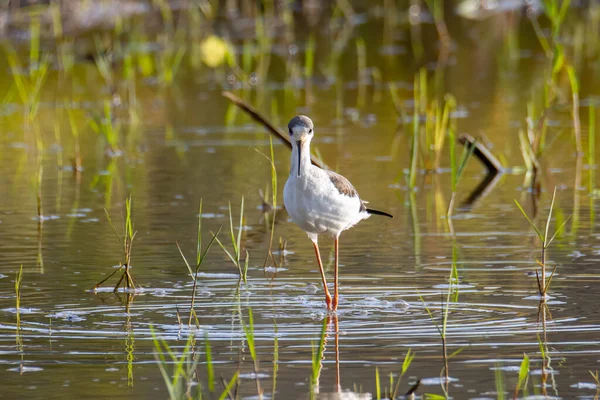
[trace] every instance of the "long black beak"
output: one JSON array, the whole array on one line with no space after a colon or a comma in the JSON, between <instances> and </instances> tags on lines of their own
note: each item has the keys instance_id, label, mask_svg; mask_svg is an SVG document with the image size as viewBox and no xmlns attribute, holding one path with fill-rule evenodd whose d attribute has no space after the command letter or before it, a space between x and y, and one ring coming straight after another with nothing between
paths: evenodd
<instances>
[{"instance_id":1,"label":"long black beak","mask_svg":"<svg viewBox=\"0 0 600 400\"><path fill-rule=\"evenodd\" d=\"M301 175L300 170L301 172L301 155L302 143L301 141L297 141L298 156L297 171L297 177L300 177Z\"/></svg>"}]
</instances>

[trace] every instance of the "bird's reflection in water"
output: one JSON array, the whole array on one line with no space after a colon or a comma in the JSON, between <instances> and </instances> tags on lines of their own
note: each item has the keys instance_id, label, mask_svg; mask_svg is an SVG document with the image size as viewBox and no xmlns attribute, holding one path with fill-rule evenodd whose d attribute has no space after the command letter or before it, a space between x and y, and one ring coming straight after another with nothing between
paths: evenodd
<instances>
[{"instance_id":1,"label":"bird's reflection in water","mask_svg":"<svg viewBox=\"0 0 600 400\"><path fill-rule=\"evenodd\" d=\"M342 390L341 382L340 369L339 334L339 324L338 315L334 313L326 316L324 323L327 329L323 329L320 343L321 349L318 350L321 355L317 360L318 366L314 380L314 384L308 398L315 400L340 399L354 400L371 399L371 394L356 393L349 390ZM335 382L331 391L328 389L332 386L327 382L321 382L321 374L323 367L323 363L328 357L331 358L330 354L327 350L328 345L333 337L334 342L335 360Z\"/></svg>"}]
</instances>

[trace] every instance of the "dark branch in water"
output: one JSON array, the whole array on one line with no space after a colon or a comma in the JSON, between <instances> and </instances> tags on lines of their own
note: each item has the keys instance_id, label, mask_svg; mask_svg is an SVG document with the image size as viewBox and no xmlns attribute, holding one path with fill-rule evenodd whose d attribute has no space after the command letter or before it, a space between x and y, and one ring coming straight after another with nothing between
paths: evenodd
<instances>
[{"instance_id":1,"label":"dark branch in water","mask_svg":"<svg viewBox=\"0 0 600 400\"><path fill-rule=\"evenodd\" d=\"M466 146L474 146L475 148L472 154L476 157L485 165L488 170L489 174L495 175L505 170L501 163L484 144L478 141L469 134L461 134L458 140L460 143Z\"/></svg>"},{"instance_id":2,"label":"dark branch in water","mask_svg":"<svg viewBox=\"0 0 600 400\"><path fill-rule=\"evenodd\" d=\"M280 129L276 127L271 123L257 110L242 99L228 91L223 91L222 95L253 118L257 122L261 124L273 135L281 140L291 151L292 145L287 135ZM323 169L327 169L325 165L322 162L311 155L311 161L313 165Z\"/></svg>"},{"instance_id":3,"label":"dark branch in water","mask_svg":"<svg viewBox=\"0 0 600 400\"><path fill-rule=\"evenodd\" d=\"M487 175L484 178L474 190L470 194L464 202L462 206L470 207L479 199L486 196L495 186L505 169L501 163L484 144L478 141L470 135L466 134L462 134L457 141L465 146L469 147L474 146L473 155L483 163L488 171Z\"/></svg>"}]
</instances>

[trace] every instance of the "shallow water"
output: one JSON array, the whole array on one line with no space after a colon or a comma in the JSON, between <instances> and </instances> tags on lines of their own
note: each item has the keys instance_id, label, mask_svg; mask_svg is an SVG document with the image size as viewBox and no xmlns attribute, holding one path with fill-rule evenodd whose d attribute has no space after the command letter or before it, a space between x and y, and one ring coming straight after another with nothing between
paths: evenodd
<instances>
[{"instance_id":1,"label":"shallow water","mask_svg":"<svg viewBox=\"0 0 600 400\"><path fill-rule=\"evenodd\" d=\"M0 397L81 398L100 397L166 398L168 393L155 358L152 329L176 351L182 351L190 334L210 340L218 394L222 391L220 377L229 380L239 368L241 397L257 397L252 362L242 324L253 314L261 387L266 395L284 399L309 397L312 360L326 322L326 342L319 383L320 398L329 398L339 380L342 391L374 394L376 368L387 388L390 373L397 374L409 349L417 353L399 389L402 395L420 378L418 394L441 393L442 344L436 323L440 328L452 264L456 263L459 279L447 319L447 354L462 350L449 359L449 395L454 398L495 398L500 368L508 397L513 394L523 353L531 359L528 395L545 392L556 398L593 398L597 386L588 372L598 369L600 310L596 305L597 264L600 259L596 214L600 211L587 180L591 169L585 160L577 164L568 107L560 107L550 116L552 137L565 130L544 156L539 199L524 187L524 173L504 173L496 185L469 208L457 207L450 229L445 213L452 193L448 154L444 155L441 174L419 174L417 191L409 192L403 172L409 166L410 142L388 95L387 84L396 83L403 102L412 116L412 79L418 62L407 62L389 49L410 48L407 26L399 25L387 44L380 42L381 18L373 11L350 27L354 39L342 49L338 73L327 77L327 64L317 56L315 78L289 86L276 45L272 48L273 63L265 80L246 97L282 125L296 113L310 114L316 125L314 143L325 163L351 180L363 198L396 216L392 221L373 217L341 235L341 303L336 316L326 314L319 275L310 242L281 209L277 212L274 240L287 240L286 255L276 267L262 268L271 235L258 192L271 184L270 165L263 155L269 152L269 135L239 112L234 117L220 90L236 88L224 82L225 70L193 69L187 55L173 85L165 89L149 78L136 81L141 124L130 124L127 104L114 109L121 124L123 156L107 158L103 139L87 126L90 115L102 115L105 97L110 94L92 62L77 61L70 84L82 145L83 171L76 173L70 166L74 145L68 119L54 96L64 84L58 71L50 72L34 128L24 126L21 105L10 99L4 104L0 159L0 372L3 382ZM484 133L508 167L522 166L517 130L523 126L530 94L541 86L546 65L526 19L520 20L521 58L506 65L502 60L506 37L494 36L506 16L500 14L485 22L471 22L452 15L448 21L456 47L443 71L443 91L455 94L459 107L455 114L459 132ZM199 199L203 199L203 243L222 225L221 241L228 244L229 202L236 222L242 196L245 203L243 245L250 255L248 283L238 283L237 269L215 244L200 269L195 307L201 327L190 331L187 324L193 282L176 248L177 241L189 261L194 259ZM545 307L540 308L535 276L541 243L513 202L516 198L543 225L555 185L558 189L555 222L573 216L548 251L549 266L558 266ZM120 230L125 198L131 193L136 236L132 255L133 275L142 287L133 294L112 294L110 282L97 292L90 290L122 261L122 249L105 217L105 207ZM598 105L598 60L581 69L583 136L587 137L587 104ZM358 82L355 37L365 38L368 66L380 69L384 83ZM480 163L470 159L458 189L459 207L485 175ZM43 223L37 216L35 128L46 144L41 151ZM279 196L287 175L289 150L274 140ZM19 330L16 324L14 276L22 263L23 279ZM325 237L320 242L328 276L333 274L331 242ZM320 33L316 55L329 54L327 33ZM206 387L206 359L201 344L199 373ZM491 34L475 46L467 38L483 30ZM436 36L432 23L423 24L424 34ZM545 343L545 364L538 341ZM299 39L301 54L307 42ZM274 346L278 355L274 374Z\"/></svg>"}]
</instances>

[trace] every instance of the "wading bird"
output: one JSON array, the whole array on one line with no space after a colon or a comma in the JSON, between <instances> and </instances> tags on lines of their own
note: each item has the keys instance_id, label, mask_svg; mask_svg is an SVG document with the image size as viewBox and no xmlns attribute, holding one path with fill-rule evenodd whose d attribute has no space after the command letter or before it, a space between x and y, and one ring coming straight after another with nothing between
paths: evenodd
<instances>
[{"instance_id":1,"label":"wading bird","mask_svg":"<svg viewBox=\"0 0 600 400\"><path fill-rule=\"evenodd\" d=\"M305 116L297 116L290 120L288 127L292 148L290 174L284 188L284 203L287 211L294 223L304 230L313 244L324 287L327 310L337 310L338 302L338 260L339 238L340 234L371 215L380 215L393 218L393 216L385 212L367 208L365 204L360 198L356 190L346 178L334 172L322 169L316 166L312 165L310 155L310 143L314 134L314 128L312 120ZM321 233L334 237L335 258L334 281L334 295L332 299L328 289L318 245L318 237Z\"/></svg>"}]
</instances>

